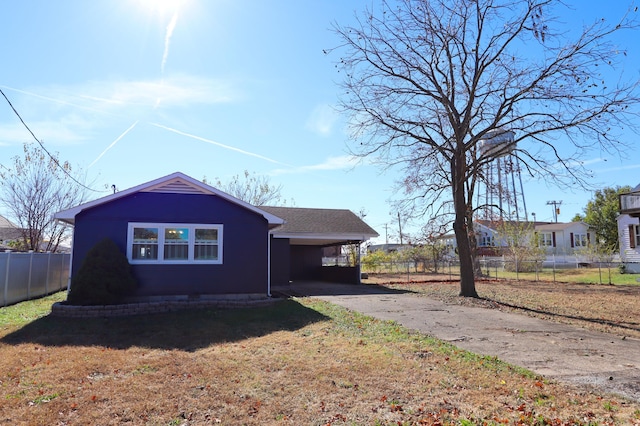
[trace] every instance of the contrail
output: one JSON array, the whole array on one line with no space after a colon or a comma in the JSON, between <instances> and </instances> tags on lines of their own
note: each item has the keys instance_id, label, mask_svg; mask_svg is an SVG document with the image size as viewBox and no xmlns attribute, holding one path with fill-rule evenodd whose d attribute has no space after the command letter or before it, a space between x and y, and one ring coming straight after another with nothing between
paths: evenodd
<instances>
[{"instance_id":1,"label":"contrail","mask_svg":"<svg viewBox=\"0 0 640 426\"><path fill-rule=\"evenodd\" d=\"M105 155L107 151L108 151L120 140L128 133L138 124L139 120L137 120L127 129L119 136L101 153L99 155L91 164L89 164L88 168L90 168Z\"/></svg>"},{"instance_id":2,"label":"contrail","mask_svg":"<svg viewBox=\"0 0 640 426\"><path fill-rule=\"evenodd\" d=\"M45 96L30 92L8 86L0 85L0 89L1 88L13 91L19 93L27 95L44 100L59 104L64 105L70 106L90 111L95 112L106 114L114 116L120 116L117 114L98 109L85 106L74 103L69 102L54 98ZM100 100L104 102L108 102L108 100L93 98L95 100ZM81 98L85 98L92 99L83 96L78 96Z\"/></svg>"},{"instance_id":3,"label":"contrail","mask_svg":"<svg viewBox=\"0 0 640 426\"><path fill-rule=\"evenodd\" d=\"M171 20L167 27L165 37L165 44L164 49L161 66L161 73L164 74L165 67L168 56L170 43L171 38L177 23L178 15L178 11L176 10L173 15Z\"/></svg>"},{"instance_id":4,"label":"contrail","mask_svg":"<svg viewBox=\"0 0 640 426\"><path fill-rule=\"evenodd\" d=\"M187 133L168 127L155 123L148 123L157 127L188 137L208 143L227 149L233 151L246 155L262 159L272 163L283 165L289 167L295 167L288 164L280 162L276 160L254 153L230 146L201 137Z\"/></svg>"}]
</instances>

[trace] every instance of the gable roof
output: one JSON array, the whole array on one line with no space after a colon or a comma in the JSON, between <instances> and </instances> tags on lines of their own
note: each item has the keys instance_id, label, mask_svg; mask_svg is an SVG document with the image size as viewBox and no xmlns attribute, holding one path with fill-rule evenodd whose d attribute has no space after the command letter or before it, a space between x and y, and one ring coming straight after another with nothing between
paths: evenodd
<instances>
[{"instance_id":1,"label":"gable roof","mask_svg":"<svg viewBox=\"0 0 640 426\"><path fill-rule=\"evenodd\" d=\"M0 241L16 239L22 237L22 231L19 227L3 216L0 215Z\"/></svg>"},{"instance_id":2,"label":"gable roof","mask_svg":"<svg viewBox=\"0 0 640 426\"><path fill-rule=\"evenodd\" d=\"M362 241L379 236L377 232L351 211L344 209L328 209L285 207L261 206L261 209L284 219L285 223L272 231L274 238L289 238L292 245L329 245Z\"/></svg>"},{"instance_id":3,"label":"gable roof","mask_svg":"<svg viewBox=\"0 0 640 426\"><path fill-rule=\"evenodd\" d=\"M586 228L590 228L590 225L582 221L574 222L529 222L507 221L498 222L500 221L480 220L475 220L474 222L494 231L499 229L503 225L514 226L523 224L528 227L534 226L532 227L536 230L555 231L561 231L573 227L578 224L583 224Z\"/></svg>"},{"instance_id":4,"label":"gable roof","mask_svg":"<svg viewBox=\"0 0 640 426\"><path fill-rule=\"evenodd\" d=\"M214 195L261 215L268 221L270 228L280 225L284 223L283 219L223 192L204 183L190 177L180 172L177 172L137 186L82 204L69 209L58 212L54 215L55 219L71 224L75 224L75 217L84 210L108 203L123 197L140 192L196 194Z\"/></svg>"}]
</instances>

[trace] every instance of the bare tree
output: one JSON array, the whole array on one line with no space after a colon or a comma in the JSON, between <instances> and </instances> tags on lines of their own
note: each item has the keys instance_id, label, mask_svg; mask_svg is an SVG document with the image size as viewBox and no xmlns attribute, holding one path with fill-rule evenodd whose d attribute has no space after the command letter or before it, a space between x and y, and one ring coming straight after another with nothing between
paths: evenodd
<instances>
[{"instance_id":1,"label":"bare tree","mask_svg":"<svg viewBox=\"0 0 640 426\"><path fill-rule=\"evenodd\" d=\"M271 183L268 177L253 174L246 170L240 175L234 175L230 180L223 182L220 178L216 178L216 187L225 192L233 196L254 206L279 205L285 205L286 203L281 194L282 185L275 185ZM206 177L202 180L208 184Z\"/></svg>"},{"instance_id":2,"label":"bare tree","mask_svg":"<svg viewBox=\"0 0 640 426\"><path fill-rule=\"evenodd\" d=\"M388 2L383 0L379 11L366 10L352 26L333 26L343 43L334 49L341 52L337 67L343 73L341 106L351 119L354 155L373 157L385 167L401 167L404 171L403 185L408 199L418 214L430 212L452 214L461 267L461 296L476 297L474 270L473 196L486 164L505 154L513 155L531 177L543 176L559 185L587 185L589 173L580 161L591 148L620 153L619 129L633 125L630 107L639 102L637 80L625 81L616 71L627 53L611 44L611 36L620 31L638 29L633 10L611 25L602 19L573 33L552 16L558 9L567 6L560 0L403 0ZM491 149L482 148L482 142L509 135Z\"/></svg>"},{"instance_id":3,"label":"bare tree","mask_svg":"<svg viewBox=\"0 0 640 426\"><path fill-rule=\"evenodd\" d=\"M24 144L24 158L17 156L13 158L12 168L0 166L0 201L7 210L21 231L21 249L37 251L50 251L55 252L68 233L67 226L57 223L53 217L56 212L69 208L82 202L85 196L85 189L77 183L77 179L72 179L70 174L72 171L69 162L60 162L55 155L50 156L33 144Z\"/></svg>"}]
</instances>

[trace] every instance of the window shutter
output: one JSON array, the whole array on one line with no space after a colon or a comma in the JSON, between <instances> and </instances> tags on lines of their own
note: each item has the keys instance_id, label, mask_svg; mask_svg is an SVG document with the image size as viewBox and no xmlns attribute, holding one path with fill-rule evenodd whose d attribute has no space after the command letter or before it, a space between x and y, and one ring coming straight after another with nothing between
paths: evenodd
<instances>
[{"instance_id":1,"label":"window shutter","mask_svg":"<svg viewBox=\"0 0 640 426\"><path fill-rule=\"evenodd\" d=\"M574 246L574 233L570 233L570 244L573 249Z\"/></svg>"},{"instance_id":2,"label":"window shutter","mask_svg":"<svg viewBox=\"0 0 640 426\"><path fill-rule=\"evenodd\" d=\"M635 236L635 229L634 225L630 225L628 226L629 234L629 238L630 248L634 248L636 247Z\"/></svg>"},{"instance_id":3,"label":"window shutter","mask_svg":"<svg viewBox=\"0 0 640 426\"><path fill-rule=\"evenodd\" d=\"M590 237L590 233L588 231L586 235L587 237L587 242L589 245L591 241Z\"/></svg>"},{"instance_id":4,"label":"window shutter","mask_svg":"<svg viewBox=\"0 0 640 426\"><path fill-rule=\"evenodd\" d=\"M552 232L552 246L555 247L556 247L556 232Z\"/></svg>"}]
</instances>

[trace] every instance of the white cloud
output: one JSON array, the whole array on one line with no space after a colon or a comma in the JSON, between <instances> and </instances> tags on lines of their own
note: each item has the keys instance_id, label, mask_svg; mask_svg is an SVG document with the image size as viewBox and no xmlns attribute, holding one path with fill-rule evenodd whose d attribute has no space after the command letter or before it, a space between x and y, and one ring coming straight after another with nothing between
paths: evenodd
<instances>
[{"instance_id":1,"label":"white cloud","mask_svg":"<svg viewBox=\"0 0 640 426\"><path fill-rule=\"evenodd\" d=\"M360 162L360 159L356 157L348 155L343 155L345 156L328 157L324 162L312 165L294 167L287 169L277 169L270 174L274 175L304 173L318 171L341 170L353 168Z\"/></svg>"},{"instance_id":2,"label":"white cloud","mask_svg":"<svg viewBox=\"0 0 640 426\"><path fill-rule=\"evenodd\" d=\"M79 85L65 86L33 87L27 90L0 86L30 98L38 99L45 102L46 108L51 111L51 104L57 104L58 112L62 106L102 113L114 113L118 110L118 115L129 116L128 112L122 112L125 107L153 107L160 98L164 107L181 107L196 104L214 104L231 102L239 96L232 82L224 80L217 80L182 74L160 79L131 81L90 81ZM24 98L23 103L28 100Z\"/></svg>"},{"instance_id":3,"label":"white cloud","mask_svg":"<svg viewBox=\"0 0 640 426\"><path fill-rule=\"evenodd\" d=\"M98 82L85 85L77 88L76 92L81 93L80 98L100 104L104 107L115 106L121 107L126 106L134 107L139 106L154 107L159 99L164 107L183 107L195 104L212 104L232 102L238 95L230 82L226 81L209 79L185 75L179 75L164 79L133 81Z\"/></svg>"},{"instance_id":4,"label":"white cloud","mask_svg":"<svg viewBox=\"0 0 640 426\"><path fill-rule=\"evenodd\" d=\"M306 128L323 136L331 134L333 127L338 119L338 114L330 105L324 104L323 105L319 105L314 108L306 122Z\"/></svg>"},{"instance_id":5,"label":"white cloud","mask_svg":"<svg viewBox=\"0 0 640 426\"><path fill-rule=\"evenodd\" d=\"M214 104L231 102L239 98L239 94L231 81L204 78L183 74L161 79L129 81L91 81L76 85L63 86L59 85L35 87L25 89L0 86L6 93L11 92L10 99L38 139L54 145L73 143L93 139L101 130L117 121L144 120L158 108L183 108L199 104ZM17 122L17 117L6 115L0 123L0 138L4 144L20 143L26 141L32 141L32 137L21 124Z\"/></svg>"}]
</instances>

